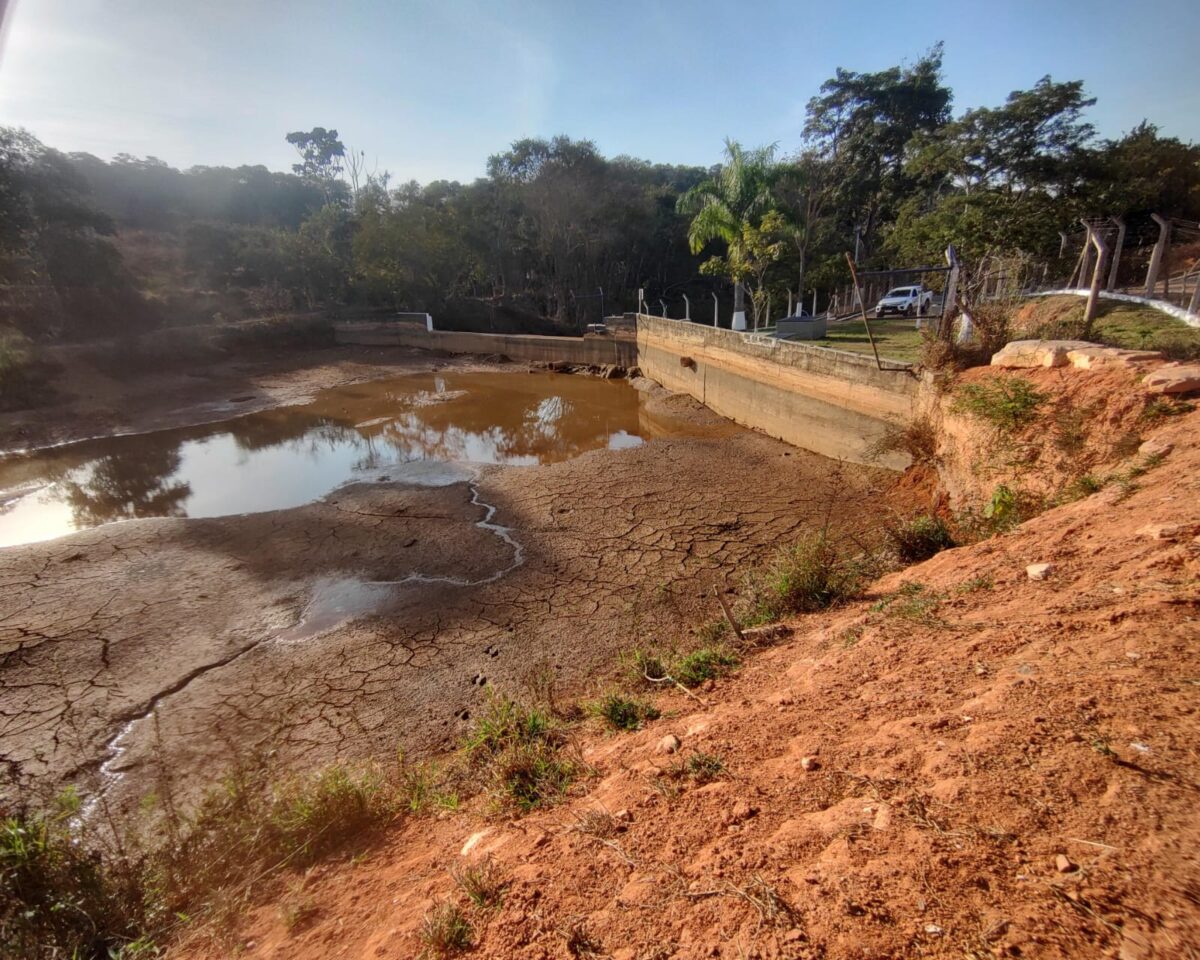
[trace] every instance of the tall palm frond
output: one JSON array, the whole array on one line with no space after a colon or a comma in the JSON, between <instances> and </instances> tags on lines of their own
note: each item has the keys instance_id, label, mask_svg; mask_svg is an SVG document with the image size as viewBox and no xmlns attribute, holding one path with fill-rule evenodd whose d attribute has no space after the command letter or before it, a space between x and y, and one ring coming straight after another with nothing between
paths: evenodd
<instances>
[{"instance_id":1,"label":"tall palm frond","mask_svg":"<svg viewBox=\"0 0 1200 960\"><path fill-rule=\"evenodd\" d=\"M772 207L772 186L778 170L774 158L776 148L774 144L750 150L727 138L725 142L725 160L713 177L696 185L678 199L677 208L680 212L694 216L687 234L692 253L698 253L711 240L722 240L732 248L737 248L744 228Z\"/></svg>"}]
</instances>

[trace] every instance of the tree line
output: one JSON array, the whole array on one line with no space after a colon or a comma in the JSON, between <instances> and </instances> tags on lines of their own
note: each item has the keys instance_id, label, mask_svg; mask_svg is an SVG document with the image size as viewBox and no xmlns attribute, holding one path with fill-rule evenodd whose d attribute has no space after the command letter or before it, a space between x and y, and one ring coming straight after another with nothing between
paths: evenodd
<instances>
[{"instance_id":1,"label":"tree line","mask_svg":"<svg viewBox=\"0 0 1200 960\"><path fill-rule=\"evenodd\" d=\"M290 132L299 160L288 173L259 166L174 168L155 158L119 155L111 160L54 150L25 131L0 127L0 310L8 322L37 338L109 335L179 321L187 304L240 304L242 316L349 306L426 312L450 319L483 303L570 328L598 314L602 290L607 311L636 308L639 288L652 306L665 299L678 316L683 293L696 304L746 288L756 312L772 297L776 314L790 293L833 290L848 279L844 252L852 249L867 268L937 263L949 242L967 259L1000 256L1060 267L1060 230L1072 229L1082 216L1122 215L1136 227L1153 213L1200 221L1200 147L1164 136L1147 121L1117 139L1100 139L1086 117L1092 104L1081 81L1040 80L997 105L954 113L938 45L912 63L869 74L839 69L809 102L803 140L793 153L727 141L723 163L711 168L656 164L624 156L607 158L588 140L530 138L490 157L483 178L468 182L395 183L389 173L366 169L363 152L347 149L334 128ZM194 308L188 319L212 319Z\"/></svg>"}]
</instances>

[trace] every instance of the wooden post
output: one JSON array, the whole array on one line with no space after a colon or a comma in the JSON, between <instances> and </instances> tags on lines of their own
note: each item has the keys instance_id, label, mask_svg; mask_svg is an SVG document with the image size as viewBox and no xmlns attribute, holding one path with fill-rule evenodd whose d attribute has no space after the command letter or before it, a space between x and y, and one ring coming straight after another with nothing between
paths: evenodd
<instances>
[{"instance_id":1,"label":"wooden post","mask_svg":"<svg viewBox=\"0 0 1200 960\"><path fill-rule=\"evenodd\" d=\"M1119 228L1111 257L1110 266L1106 289L1110 291L1114 290L1118 277L1118 272L1120 260L1122 254L1126 231L1126 224L1123 218L1118 216L1110 218Z\"/></svg>"},{"instance_id":2,"label":"wooden post","mask_svg":"<svg viewBox=\"0 0 1200 960\"><path fill-rule=\"evenodd\" d=\"M864 324L876 361L878 369L883 370L867 315L867 311L859 294L860 311ZM846 257L851 273L854 287L857 295L859 290L857 274L854 261L847 251Z\"/></svg>"},{"instance_id":3,"label":"wooden post","mask_svg":"<svg viewBox=\"0 0 1200 960\"><path fill-rule=\"evenodd\" d=\"M941 338L947 340L951 339L950 320L953 316L956 303L957 288L959 273L959 264L955 250L952 244L947 247L945 254L945 258L950 270L945 287L941 315L939 319L938 331Z\"/></svg>"},{"instance_id":4,"label":"wooden post","mask_svg":"<svg viewBox=\"0 0 1200 960\"><path fill-rule=\"evenodd\" d=\"M1144 295L1149 298L1153 297L1156 284L1164 256L1169 240L1171 229L1170 222L1155 212L1151 217L1159 226L1159 236L1153 251L1147 273Z\"/></svg>"}]
</instances>

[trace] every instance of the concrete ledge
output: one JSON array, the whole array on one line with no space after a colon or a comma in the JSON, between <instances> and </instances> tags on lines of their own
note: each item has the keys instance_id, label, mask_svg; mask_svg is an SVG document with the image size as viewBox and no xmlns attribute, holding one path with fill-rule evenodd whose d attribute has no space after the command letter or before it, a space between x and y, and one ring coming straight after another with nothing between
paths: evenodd
<instances>
[{"instance_id":1,"label":"concrete ledge","mask_svg":"<svg viewBox=\"0 0 1200 960\"><path fill-rule=\"evenodd\" d=\"M542 362L560 361L583 365L613 365L628 368L637 365L637 346L634 340L603 337L571 337L527 335L491 334L455 331L427 331L410 325L391 323L361 322L335 324L335 336L338 343L349 344L400 346L441 351L454 354L503 355L515 360Z\"/></svg>"}]
</instances>

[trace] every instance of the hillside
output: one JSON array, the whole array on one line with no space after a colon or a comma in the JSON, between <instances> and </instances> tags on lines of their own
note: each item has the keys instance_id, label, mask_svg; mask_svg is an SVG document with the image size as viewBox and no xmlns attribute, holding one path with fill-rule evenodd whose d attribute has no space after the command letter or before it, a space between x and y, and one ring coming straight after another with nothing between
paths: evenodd
<instances>
[{"instance_id":1,"label":"hillside","mask_svg":"<svg viewBox=\"0 0 1200 960\"><path fill-rule=\"evenodd\" d=\"M586 726L577 743L588 772L563 802L513 820L479 798L456 812L410 817L377 844L259 889L258 905L226 940L194 936L182 956L312 957L415 957L429 944L430 916L461 918L472 957L765 958L898 956L1181 957L1200 941L1200 824L1194 813L1200 781L1196 692L1200 683L1200 454L1194 444L1200 413L1174 404L1175 415L1140 419L1148 451L1094 493L1048 510L1004 534L951 550L874 582L863 597L829 612L806 614L748 640L739 669L686 695L676 690L656 694L662 716L635 733L613 734ZM1130 418L1147 404L1136 374L1125 370L1096 382ZM1044 388L1067 373L1042 371L1030 374ZM1032 564L1050 564L1037 580L1026 571Z\"/></svg>"}]
</instances>

